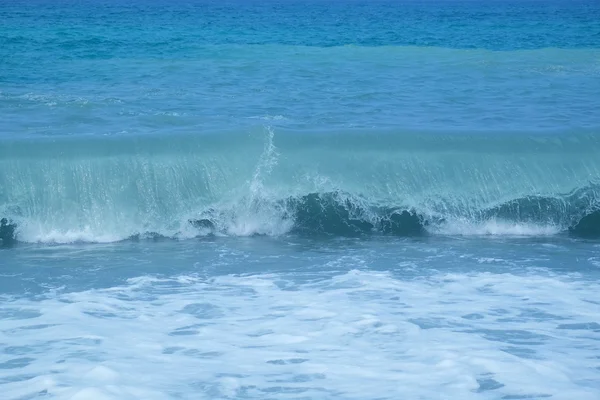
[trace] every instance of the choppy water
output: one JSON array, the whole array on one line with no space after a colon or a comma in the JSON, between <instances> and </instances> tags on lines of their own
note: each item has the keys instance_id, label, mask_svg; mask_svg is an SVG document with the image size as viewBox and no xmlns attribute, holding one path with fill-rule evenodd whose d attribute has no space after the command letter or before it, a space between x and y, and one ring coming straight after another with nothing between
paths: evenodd
<instances>
[{"instance_id":1,"label":"choppy water","mask_svg":"<svg viewBox=\"0 0 600 400\"><path fill-rule=\"evenodd\" d=\"M0 391L6 399L220 399L231 398L284 399L518 399L527 398L596 399L600 397L600 80L600 7L596 1L437 1L192 2L55 2L43 1L0 3L0 218L5 218L0 229Z\"/></svg>"}]
</instances>

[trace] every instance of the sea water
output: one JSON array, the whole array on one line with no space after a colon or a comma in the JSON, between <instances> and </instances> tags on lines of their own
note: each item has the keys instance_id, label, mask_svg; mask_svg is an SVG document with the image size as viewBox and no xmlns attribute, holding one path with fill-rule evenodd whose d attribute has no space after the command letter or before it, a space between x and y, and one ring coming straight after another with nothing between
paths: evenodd
<instances>
[{"instance_id":1,"label":"sea water","mask_svg":"<svg viewBox=\"0 0 600 400\"><path fill-rule=\"evenodd\" d=\"M37 1L0 2L0 217L5 219L0 228L0 399L599 399L600 386L600 3L593 1L495 1L238 0Z\"/></svg>"}]
</instances>

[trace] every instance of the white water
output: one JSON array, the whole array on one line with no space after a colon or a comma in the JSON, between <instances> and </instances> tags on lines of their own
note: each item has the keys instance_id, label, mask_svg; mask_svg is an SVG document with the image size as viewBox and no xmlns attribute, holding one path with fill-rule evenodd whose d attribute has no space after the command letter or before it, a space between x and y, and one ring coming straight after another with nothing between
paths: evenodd
<instances>
[{"instance_id":1,"label":"white water","mask_svg":"<svg viewBox=\"0 0 600 400\"><path fill-rule=\"evenodd\" d=\"M45 394L57 399L231 399L235 398L280 399L455 399L540 398L594 400L600 397L600 313L600 285L572 278L544 275L519 276L508 273L439 273L412 279L398 279L389 273L354 270L298 284L292 274L231 275L207 278L189 274L164 278L141 276L116 287L66 293L49 293L40 298L4 297L0 307L3 317L0 333L0 388L4 399L42 398ZM364 261L342 257L322 267L333 271L347 264L360 264ZM483 265L501 261L493 259L480 259Z\"/></svg>"},{"instance_id":2,"label":"white water","mask_svg":"<svg viewBox=\"0 0 600 400\"><path fill-rule=\"evenodd\" d=\"M556 225L546 224L547 225L522 222L506 221L493 218L482 222L478 222L456 219L449 222L433 228L432 232L437 234L467 236L509 236L516 237L539 236L548 236L555 235L561 232L561 227Z\"/></svg>"}]
</instances>

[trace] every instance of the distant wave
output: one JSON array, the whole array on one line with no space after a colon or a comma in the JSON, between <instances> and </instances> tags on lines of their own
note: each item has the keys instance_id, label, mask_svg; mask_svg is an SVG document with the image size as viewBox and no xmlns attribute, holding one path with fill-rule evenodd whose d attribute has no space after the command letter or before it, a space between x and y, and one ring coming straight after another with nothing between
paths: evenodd
<instances>
[{"instance_id":1,"label":"distant wave","mask_svg":"<svg viewBox=\"0 0 600 400\"><path fill-rule=\"evenodd\" d=\"M507 133L498 135L448 132L442 135L412 132L299 132L264 130L211 134L109 138L82 137L47 140L4 141L0 149L0 217L7 218L0 231L0 239L4 246L20 241L50 243L77 242L105 242L149 238L190 238L207 235L247 236L256 235L346 236L355 237L374 235L416 236L431 235L492 235L531 236L565 234L577 237L600 238L600 138L592 132L580 132L528 135Z\"/></svg>"}]
</instances>

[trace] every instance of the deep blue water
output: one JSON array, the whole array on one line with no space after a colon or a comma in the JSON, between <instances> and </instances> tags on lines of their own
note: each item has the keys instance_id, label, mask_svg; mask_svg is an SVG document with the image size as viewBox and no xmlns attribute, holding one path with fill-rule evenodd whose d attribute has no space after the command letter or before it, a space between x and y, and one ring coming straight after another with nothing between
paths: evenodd
<instances>
[{"instance_id":1,"label":"deep blue water","mask_svg":"<svg viewBox=\"0 0 600 400\"><path fill-rule=\"evenodd\" d=\"M593 1L215 1L40 1L0 2L0 218L6 219L0 228L0 391L6 399L464 399L596 399L600 397L600 28L600 3Z\"/></svg>"}]
</instances>

